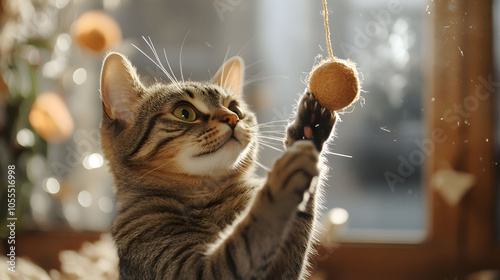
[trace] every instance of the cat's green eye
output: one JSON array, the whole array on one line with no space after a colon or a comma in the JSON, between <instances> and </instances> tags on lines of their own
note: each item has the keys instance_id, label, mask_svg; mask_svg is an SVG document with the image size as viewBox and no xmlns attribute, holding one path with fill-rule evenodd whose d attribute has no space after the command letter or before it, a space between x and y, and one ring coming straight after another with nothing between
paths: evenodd
<instances>
[{"instance_id":1,"label":"cat's green eye","mask_svg":"<svg viewBox=\"0 0 500 280\"><path fill-rule=\"evenodd\" d=\"M197 119L196 113L192 107L188 105L184 104L182 104L178 106L173 110L172 114L179 119L187 122L191 122Z\"/></svg>"},{"instance_id":2,"label":"cat's green eye","mask_svg":"<svg viewBox=\"0 0 500 280\"><path fill-rule=\"evenodd\" d=\"M244 116L243 112L242 112L240 107L236 105L230 105L228 109L237 114L237 115L239 119L243 119L244 117Z\"/></svg>"}]
</instances>

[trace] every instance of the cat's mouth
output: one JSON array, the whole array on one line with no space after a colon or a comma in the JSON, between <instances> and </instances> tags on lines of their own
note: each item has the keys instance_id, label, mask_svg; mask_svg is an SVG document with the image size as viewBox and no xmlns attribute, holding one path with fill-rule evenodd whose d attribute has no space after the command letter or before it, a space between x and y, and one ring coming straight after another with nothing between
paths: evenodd
<instances>
[{"instance_id":1,"label":"cat's mouth","mask_svg":"<svg viewBox=\"0 0 500 280\"><path fill-rule=\"evenodd\" d=\"M234 142L241 143L234 135L234 133L230 132L232 133L228 133L228 135L227 139L223 140L220 145L215 148L208 151L203 152L194 156L195 157L199 157L215 153L228 144L230 144L230 142Z\"/></svg>"}]
</instances>

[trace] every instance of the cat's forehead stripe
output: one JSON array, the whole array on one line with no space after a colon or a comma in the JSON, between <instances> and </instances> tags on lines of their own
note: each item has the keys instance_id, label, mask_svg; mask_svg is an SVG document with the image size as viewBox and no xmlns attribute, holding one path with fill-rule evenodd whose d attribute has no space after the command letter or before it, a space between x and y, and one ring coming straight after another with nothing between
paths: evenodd
<instances>
[{"instance_id":1,"label":"cat's forehead stripe","mask_svg":"<svg viewBox=\"0 0 500 280\"><path fill-rule=\"evenodd\" d=\"M202 86L194 84L187 90L191 93L194 93L195 97L191 100L192 104L198 108L202 112L208 114L214 108L216 108L221 105L221 103L230 97L227 93L216 86L212 85L206 85Z\"/></svg>"},{"instance_id":2,"label":"cat's forehead stripe","mask_svg":"<svg viewBox=\"0 0 500 280\"><path fill-rule=\"evenodd\" d=\"M184 92L189 95L190 98L193 99L194 99L194 95L190 89L185 89Z\"/></svg>"},{"instance_id":3,"label":"cat's forehead stripe","mask_svg":"<svg viewBox=\"0 0 500 280\"><path fill-rule=\"evenodd\" d=\"M204 93L202 89L196 85L194 83L191 87L187 87L184 91L188 96L189 94L189 102L193 105L201 112L207 115L210 111L210 109L207 105L207 100L201 100L203 96Z\"/></svg>"},{"instance_id":4,"label":"cat's forehead stripe","mask_svg":"<svg viewBox=\"0 0 500 280\"><path fill-rule=\"evenodd\" d=\"M191 101L192 105L193 105L201 112L205 114L209 114L210 110L206 105L205 103L198 99L192 99Z\"/></svg>"}]
</instances>

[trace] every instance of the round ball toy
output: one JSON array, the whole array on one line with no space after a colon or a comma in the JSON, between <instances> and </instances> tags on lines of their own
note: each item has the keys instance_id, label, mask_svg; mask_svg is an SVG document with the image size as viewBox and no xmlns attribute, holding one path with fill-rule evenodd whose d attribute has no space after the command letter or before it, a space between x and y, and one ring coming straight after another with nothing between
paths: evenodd
<instances>
[{"instance_id":1,"label":"round ball toy","mask_svg":"<svg viewBox=\"0 0 500 280\"><path fill-rule=\"evenodd\" d=\"M322 61L314 67L310 74L309 83L309 90L322 106L332 111L337 111L346 108L359 98L360 86L355 63L349 60L343 60L333 56L332 46L330 38L330 32L328 24L328 12L326 0L323 0L323 12L326 35L326 40L330 58Z\"/></svg>"},{"instance_id":2,"label":"round ball toy","mask_svg":"<svg viewBox=\"0 0 500 280\"><path fill-rule=\"evenodd\" d=\"M360 87L355 63L348 60L344 60L336 58L331 58L333 59L324 60L314 67L310 74L309 85L309 89L322 106L332 111L340 110L349 106L359 98Z\"/></svg>"}]
</instances>

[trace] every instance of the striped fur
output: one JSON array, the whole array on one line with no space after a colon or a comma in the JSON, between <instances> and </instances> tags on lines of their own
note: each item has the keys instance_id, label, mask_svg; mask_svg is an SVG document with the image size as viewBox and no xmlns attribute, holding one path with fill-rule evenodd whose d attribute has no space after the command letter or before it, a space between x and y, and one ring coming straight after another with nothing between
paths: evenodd
<instances>
[{"instance_id":1,"label":"striped fur","mask_svg":"<svg viewBox=\"0 0 500 280\"><path fill-rule=\"evenodd\" d=\"M320 185L314 178L319 176L318 164L320 157L318 153L329 136L335 122L335 115L323 109L307 92L299 103L298 118L288 128L285 153L277 160L267 178L257 178L253 173L258 145L256 117L240 98L244 67L240 58L230 59L214 77L214 82L174 82L170 84L159 83L149 87L142 85L130 62L120 54L112 53L106 57L101 75L101 92L103 103L101 134L103 148L115 180L116 198L119 204L119 212L113 222L112 232L119 254L120 279L305 279L315 230L316 206ZM185 103L196 112L197 120L190 122L174 117L174 109ZM313 141L302 141L306 125L313 129ZM305 193L310 193L303 209L298 207L303 201Z\"/></svg>"}]
</instances>

